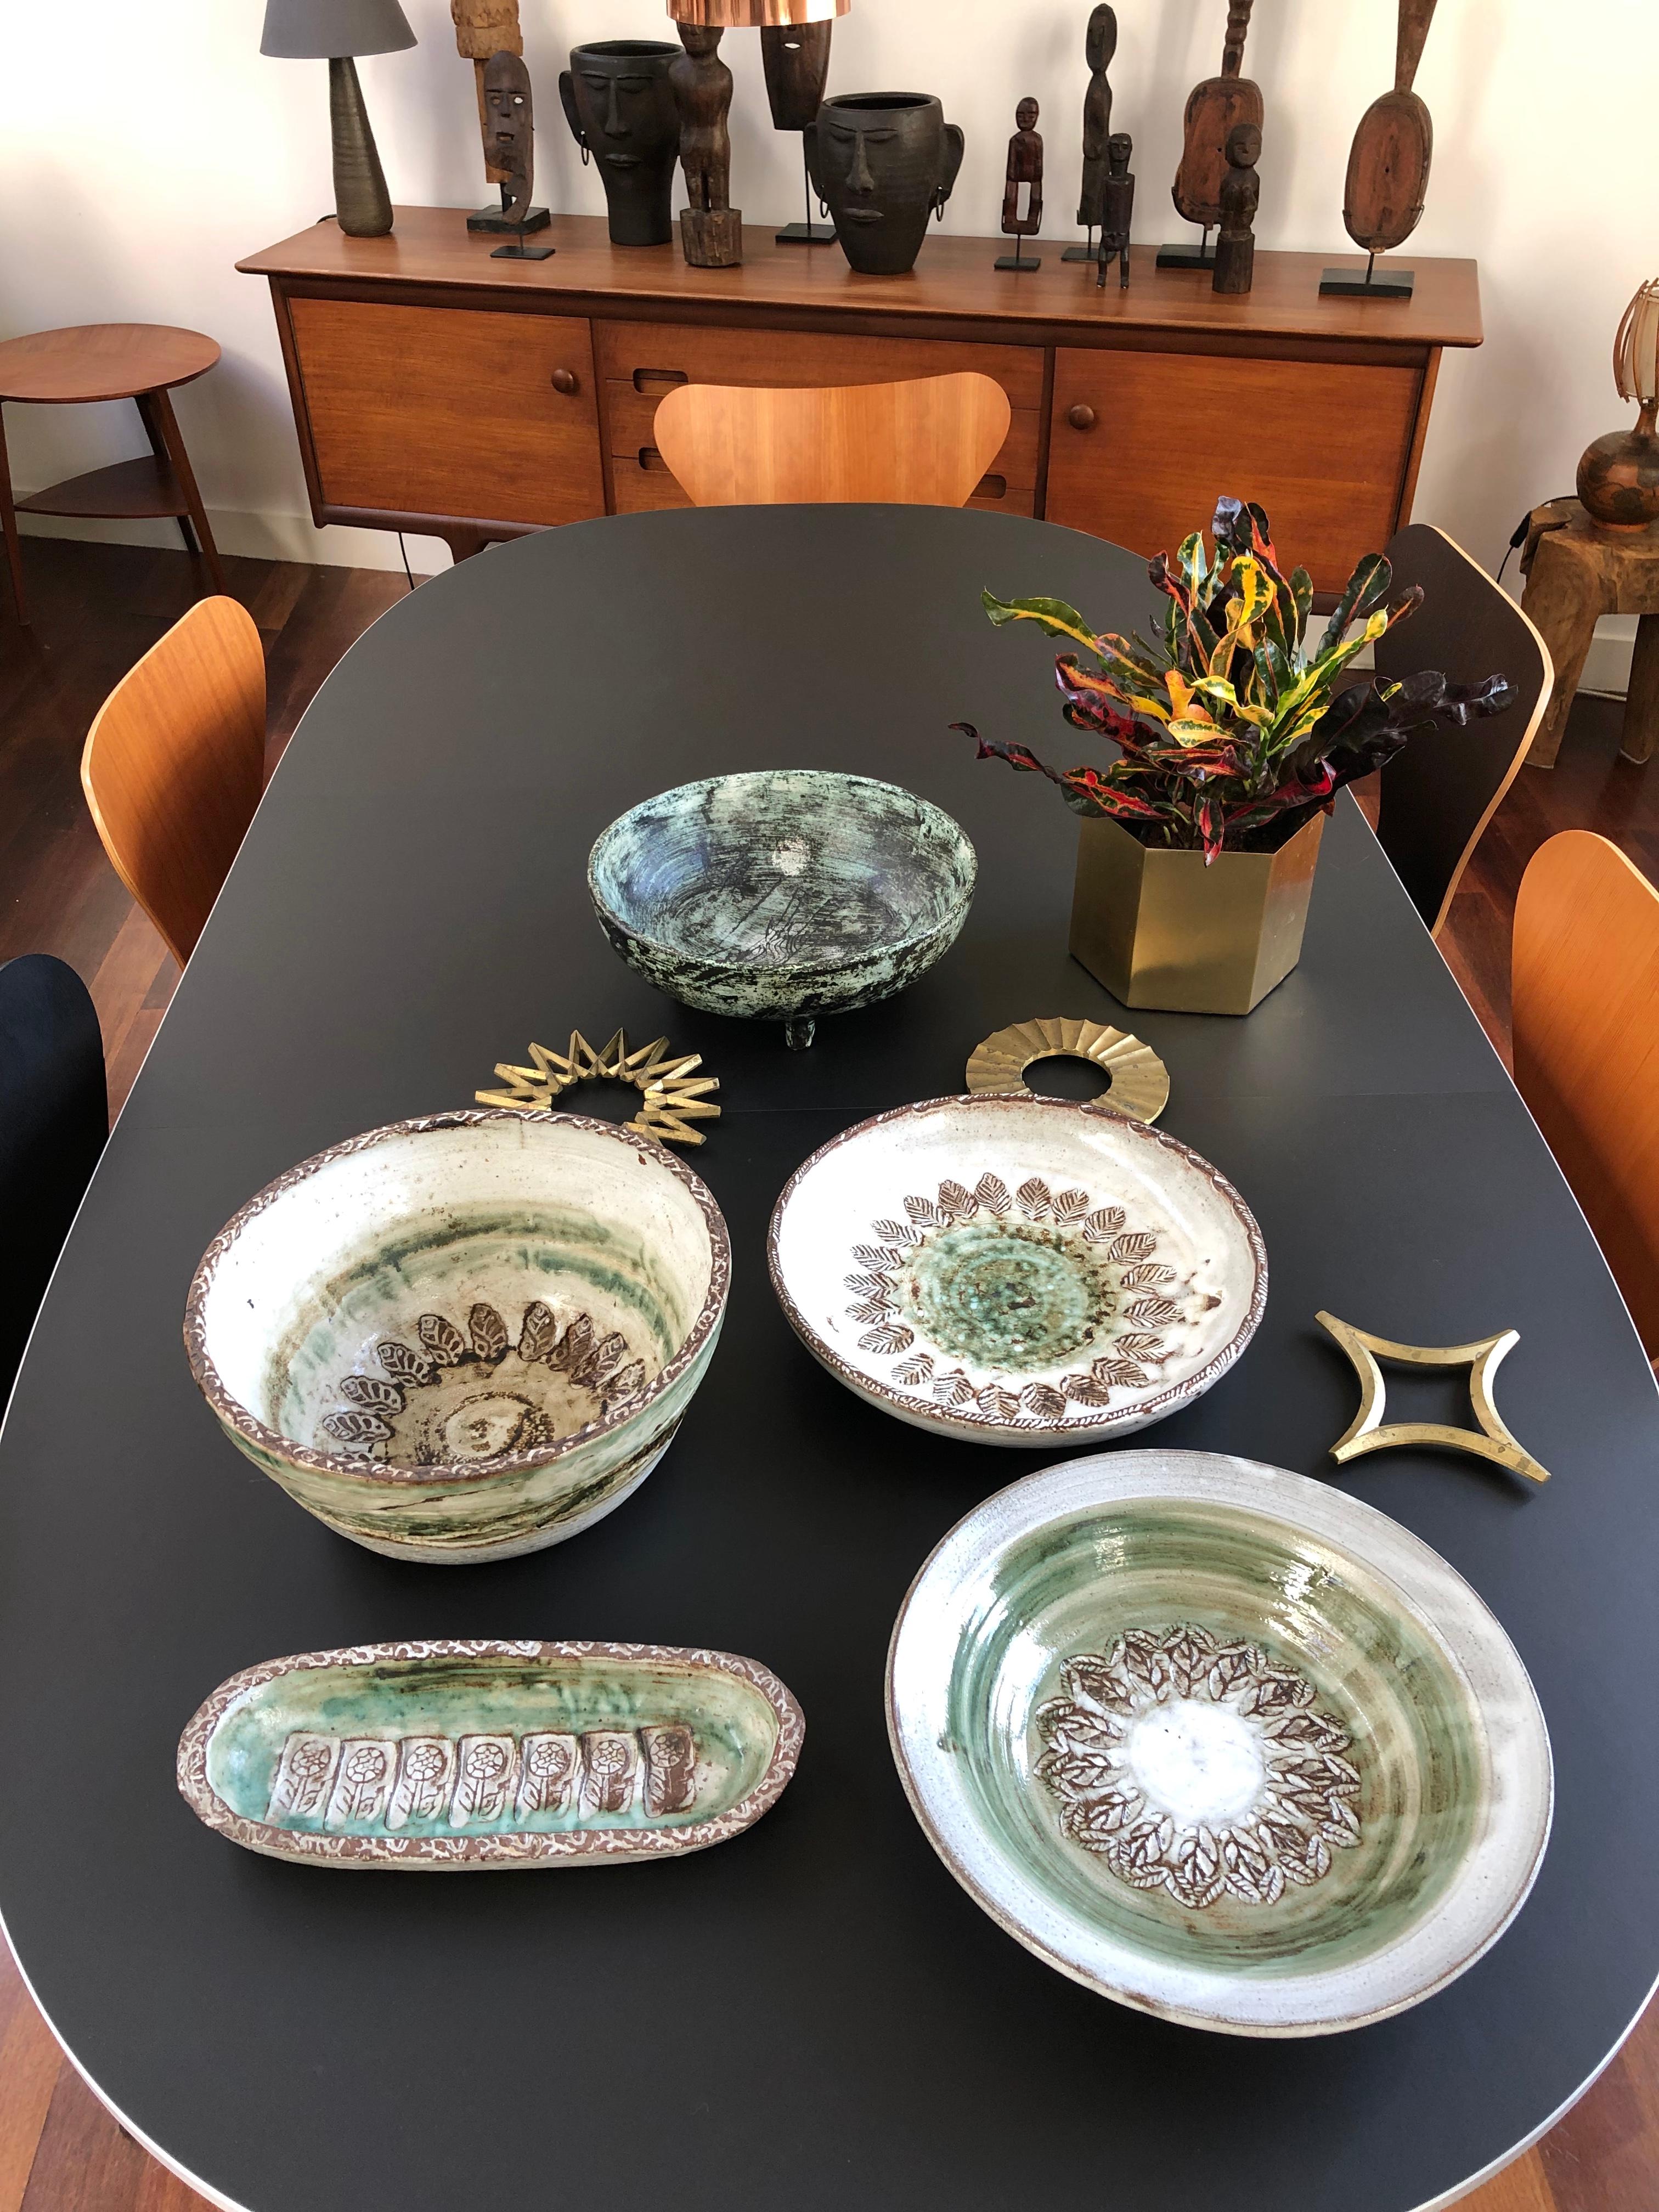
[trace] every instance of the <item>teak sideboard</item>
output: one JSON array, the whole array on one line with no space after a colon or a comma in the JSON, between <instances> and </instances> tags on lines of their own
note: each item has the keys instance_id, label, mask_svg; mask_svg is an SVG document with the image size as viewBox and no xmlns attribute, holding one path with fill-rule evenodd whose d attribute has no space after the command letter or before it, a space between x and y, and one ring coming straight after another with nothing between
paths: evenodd
<instances>
[{"instance_id":1,"label":"teak sideboard","mask_svg":"<svg viewBox=\"0 0 1659 2212\"><path fill-rule=\"evenodd\" d=\"M676 247L614 248L602 218L557 216L537 240L557 249L544 263L498 261L459 210L404 208L386 238L350 239L329 219L237 265L270 279L314 520L438 535L462 558L489 541L570 520L688 504L651 441L655 405L677 384L834 385L979 369L1003 385L1013 410L1009 438L973 503L1070 526L1149 554L1175 546L1226 491L1261 502L1286 553L1307 565L1322 595L1339 591L1355 561L1408 520L1442 349L1481 343L1478 275L1473 261L1415 258L1416 295L1402 303L1319 297L1323 255L1261 252L1250 295L1218 297L1206 272L1156 270L1152 247L1134 249L1131 288L1097 289L1091 267L1061 264L1059 240L1043 240L1041 270L1012 276L993 269L999 242L933 234L908 276L860 276L835 247L777 247L758 223L746 230L744 264L730 271L690 269Z\"/></svg>"}]
</instances>

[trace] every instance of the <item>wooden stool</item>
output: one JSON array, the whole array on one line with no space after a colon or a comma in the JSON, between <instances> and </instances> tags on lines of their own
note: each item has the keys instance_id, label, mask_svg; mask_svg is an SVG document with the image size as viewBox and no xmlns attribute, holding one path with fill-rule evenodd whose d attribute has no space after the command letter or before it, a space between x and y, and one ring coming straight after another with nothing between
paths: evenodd
<instances>
[{"instance_id":1,"label":"wooden stool","mask_svg":"<svg viewBox=\"0 0 1659 2212\"><path fill-rule=\"evenodd\" d=\"M1613 613L1640 617L1623 726L1621 755L1638 763L1648 761L1659 738L1659 526L1628 532L1606 531L1591 521L1577 499L1561 499L1534 511L1521 566L1528 581L1522 605L1547 641L1556 671L1556 693L1528 757L1528 765L1553 767L1598 617Z\"/></svg>"},{"instance_id":2,"label":"wooden stool","mask_svg":"<svg viewBox=\"0 0 1659 2212\"><path fill-rule=\"evenodd\" d=\"M0 514L19 622L27 625L16 513L98 518L177 517L187 551L204 555L215 593L226 591L218 556L188 457L168 397L168 389L200 377L221 359L218 343L198 332L167 326L119 324L59 329L0 342ZM63 482L14 504L3 430L3 401L79 404L123 398L136 400L152 450L149 455L111 465Z\"/></svg>"}]
</instances>

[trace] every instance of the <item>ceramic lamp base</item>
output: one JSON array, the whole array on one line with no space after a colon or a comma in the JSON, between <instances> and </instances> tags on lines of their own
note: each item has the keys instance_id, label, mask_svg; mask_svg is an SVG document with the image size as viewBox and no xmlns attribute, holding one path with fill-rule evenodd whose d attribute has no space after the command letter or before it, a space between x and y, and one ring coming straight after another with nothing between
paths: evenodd
<instances>
[{"instance_id":1,"label":"ceramic lamp base","mask_svg":"<svg viewBox=\"0 0 1659 2212\"><path fill-rule=\"evenodd\" d=\"M1126 1006L1218 1014L1247 1014L1289 974L1299 957L1324 818L1317 814L1274 853L1223 853L1207 867L1201 852L1149 849L1112 819L1082 822L1069 949L1073 956Z\"/></svg>"},{"instance_id":2,"label":"ceramic lamp base","mask_svg":"<svg viewBox=\"0 0 1659 2212\"><path fill-rule=\"evenodd\" d=\"M349 57L329 59L333 170L337 220L341 231L350 236L380 236L391 233L393 225L392 209L353 60Z\"/></svg>"},{"instance_id":3,"label":"ceramic lamp base","mask_svg":"<svg viewBox=\"0 0 1659 2212\"><path fill-rule=\"evenodd\" d=\"M1588 514L1604 530L1638 532L1659 521L1659 434L1655 434L1655 403L1648 402L1635 428L1599 438L1586 450L1579 464L1577 483L1577 496Z\"/></svg>"}]
</instances>

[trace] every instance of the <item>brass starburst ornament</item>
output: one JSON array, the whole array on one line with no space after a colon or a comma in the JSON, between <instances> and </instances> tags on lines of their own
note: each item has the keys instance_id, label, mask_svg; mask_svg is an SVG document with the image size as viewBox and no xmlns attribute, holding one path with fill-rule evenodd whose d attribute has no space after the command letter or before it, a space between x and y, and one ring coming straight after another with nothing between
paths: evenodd
<instances>
[{"instance_id":1,"label":"brass starburst ornament","mask_svg":"<svg viewBox=\"0 0 1659 2212\"><path fill-rule=\"evenodd\" d=\"M697 1146L706 1140L695 1122L719 1118L720 1109L709 1096L720 1088L718 1079L696 1073L702 1065L700 1054L672 1057L667 1039L664 1036L630 1052L621 1028L601 1049L596 1050L578 1030L571 1032L567 1052L562 1054L532 1042L529 1048L532 1066L498 1063L495 1072L508 1087L474 1093L478 1104L544 1110L583 1081L611 1080L630 1085L642 1095L641 1110L627 1126L664 1143Z\"/></svg>"},{"instance_id":2,"label":"brass starburst ornament","mask_svg":"<svg viewBox=\"0 0 1659 2212\"><path fill-rule=\"evenodd\" d=\"M1109 1089L1093 1103L1105 1109L1147 1122L1156 1121L1170 1096L1169 1072L1159 1056L1135 1036L1096 1021L1055 1018L1028 1020L998 1031L977 1046L967 1066L966 1080L969 1092L1027 1089L1025 1070L1042 1060L1071 1057L1090 1062L1109 1077Z\"/></svg>"}]
</instances>

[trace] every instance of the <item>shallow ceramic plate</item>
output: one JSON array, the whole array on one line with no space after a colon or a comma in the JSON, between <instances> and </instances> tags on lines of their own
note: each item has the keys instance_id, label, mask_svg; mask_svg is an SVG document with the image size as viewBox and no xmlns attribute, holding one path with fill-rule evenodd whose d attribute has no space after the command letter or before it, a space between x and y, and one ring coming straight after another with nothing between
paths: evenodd
<instances>
[{"instance_id":1,"label":"shallow ceramic plate","mask_svg":"<svg viewBox=\"0 0 1659 2212\"><path fill-rule=\"evenodd\" d=\"M1024 1094L982 1094L907 1106L856 1126L815 1152L787 1184L773 1216L769 1249L773 1285L797 1333L828 1369L860 1395L899 1418L973 1441L1021 1446L1087 1442L1144 1427L1205 1392L1244 1351L1266 1306L1267 1265L1260 1231L1238 1194L1212 1164L1164 1132L1086 1104Z\"/></svg>"},{"instance_id":2,"label":"shallow ceramic plate","mask_svg":"<svg viewBox=\"0 0 1659 2212\"><path fill-rule=\"evenodd\" d=\"M635 1644L470 1641L379 1644L281 1658L231 1677L195 1714L177 1754L179 1788L202 1820L252 1850L304 1863L449 1869L653 1858L707 1848L747 1828L775 1803L794 1771L805 1728L796 1700L765 1667L725 1653Z\"/></svg>"},{"instance_id":3,"label":"shallow ceramic plate","mask_svg":"<svg viewBox=\"0 0 1659 2212\"><path fill-rule=\"evenodd\" d=\"M208 1248L192 1282L185 1317L185 1344L198 1384L236 1445L301 1504L343 1535L388 1556L459 1563L511 1557L564 1540L622 1504L665 1452L714 1354L730 1282L730 1238L714 1197L689 1166L648 1137L606 1121L544 1112L471 1109L372 1130L299 1164L248 1202Z\"/></svg>"},{"instance_id":4,"label":"shallow ceramic plate","mask_svg":"<svg viewBox=\"0 0 1659 2212\"><path fill-rule=\"evenodd\" d=\"M742 774L688 784L647 800L611 824L592 847L588 885L601 924L620 955L670 996L709 1012L789 1022L792 1042L810 1042L812 1018L864 1006L906 988L942 956L960 933L974 890L976 864L972 844L942 810L896 787L865 778L813 769Z\"/></svg>"},{"instance_id":5,"label":"shallow ceramic plate","mask_svg":"<svg viewBox=\"0 0 1659 2212\"><path fill-rule=\"evenodd\" d=\"M1121 2003L1194 2026L1258 2037L1308 2036L1349 2029L1406 2009L1459 1976L1497 1940L1528 1897L1547 1840L1553 1808L1553 1764L1542 1713L1523 1665L1495 1617L1445 1560L1385 1515L1322 1484L1248 1461L1211 1454L1138 1450L1079 1459L1026 1478L982 1504L941 1542L914 1583L896 1626L887 1669L890 1737L912 1808L947 1866L992 1917L1052 1966Z\"/></svg>"}]
</instances>

